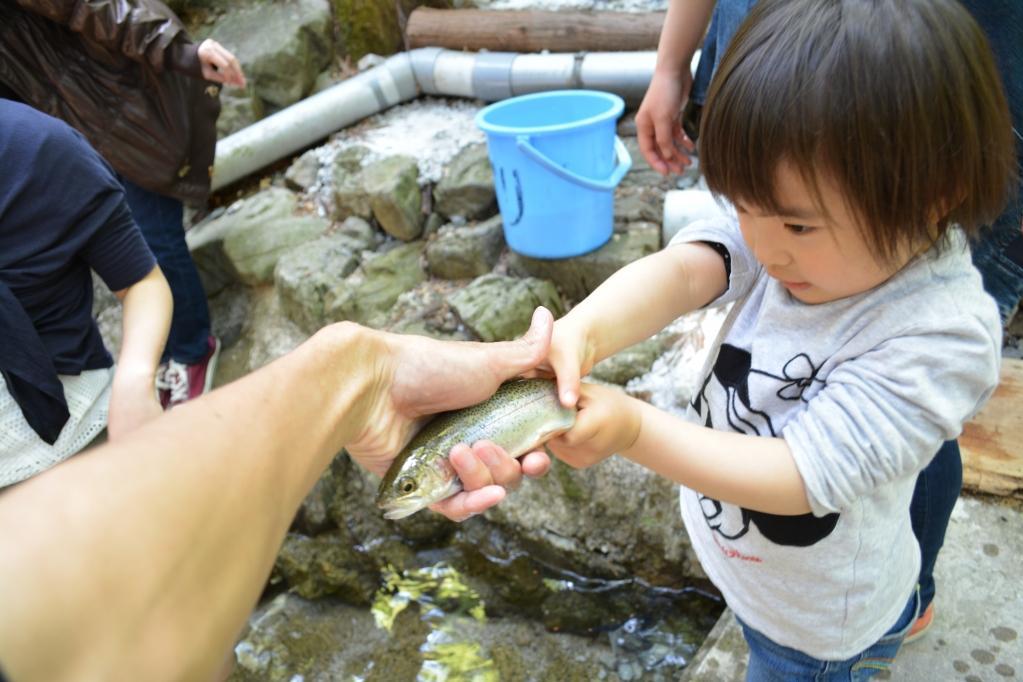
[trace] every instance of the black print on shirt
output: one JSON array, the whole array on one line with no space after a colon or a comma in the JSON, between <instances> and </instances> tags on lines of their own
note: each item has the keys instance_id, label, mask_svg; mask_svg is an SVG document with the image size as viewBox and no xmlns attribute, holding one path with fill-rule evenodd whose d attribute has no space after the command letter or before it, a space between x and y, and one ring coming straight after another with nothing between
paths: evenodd
<instances>
[{"instance_id":1,"label":"black print on shirt","mask_svg":"<svg viewBox=\"0 0 1023 682\"><path fill-rule=\"evenodd\" d=\"M803 395L815 382L824 384L817 376L822 366L815 366L809 355L801 353L787 361L779 375L751 368L751 356L749 352L727 344L723 344L711 372L692 402L694 409L702 415L706 426L713 428L714 424L707 400L707 392L714 381L725 396L726 402L725 416L729 429L749 435L778 436L769 415L751 404L749 389L749 375L755 374L777 380L781 385L776 394L781 400L804 400ZM724 504L712 498L701 495L700 503L705 519L711 529L725 539L734 540L745 536L752 522L764 537L778 545L803 547L812 545L829 536L837 524L840 514L834 513L819 517L809 514L795 516L770 514Z\"/></svg>"}]
</instances>

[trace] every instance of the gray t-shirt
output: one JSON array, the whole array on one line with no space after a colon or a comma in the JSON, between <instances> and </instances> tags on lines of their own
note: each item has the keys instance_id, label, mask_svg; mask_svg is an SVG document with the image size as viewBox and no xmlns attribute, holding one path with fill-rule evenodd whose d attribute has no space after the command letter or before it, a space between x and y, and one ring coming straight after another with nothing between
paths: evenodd
<instances>
[{"instance_id":1,"label":"gray t-shirt","mask_svg":"<svg viewBox=\"0 0 1023 682\"><path fill-rule=\"evenodd\" d=\"M763 270L745 245L734 217L696 222L679 233L671 243L706 241L723 244L731 257L728 291L712 305L735 302L711 353L688 411L688 419L717 429L785 439L804 482L812 515L782 516L742 509L682 488L682 516L703 567L739 618L777 643L825 660L846 660L870 646L894 625L919 580L920 552L910 525L909 507L917 475L930 461L943 441L954 438L993 392L998 380L1001 332L996 305L983 289L961 233L954 233L950 247L922 255L873 290L828 303L809 305L795 299Z\"/></svg>"}]
</instances>

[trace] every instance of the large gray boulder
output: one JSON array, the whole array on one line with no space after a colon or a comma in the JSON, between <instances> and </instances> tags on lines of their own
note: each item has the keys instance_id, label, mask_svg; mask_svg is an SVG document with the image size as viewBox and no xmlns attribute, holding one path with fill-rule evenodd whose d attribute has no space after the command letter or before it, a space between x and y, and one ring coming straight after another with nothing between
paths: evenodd
<instances>
[{"instance_id":1,"label":"large gray boulder","mask_svg":"<svg viewBox=\"0 0 1023 682\"><path fill-rule=\"evenodd\" d=\"M270 3L258 2L227 10L217 22L209 35L235 54L256 94L274 108L282 108L298 101L310 92L316 77L330 62L333 54L333 25L329 0L280 0Z\"/></svg>"},{"instance_id":2,"label":"large gray boulder","mask_svg":"<svg viewBox=\"0 0 1023 682\"><path fill-rule=\"evenodd\" d=\"M467 327L483 341L511 340L523 334L528 328L535 308L542 305L548 308L557 319L567 310L552 282L534 278L523 279L492 274L487 274L476 279L464 289L450 297L450 304Z\"/></svg>"},{"instance_id":3,"label":"large gray boulder","mask_svg":"<svg viewBox=\"0 0 1023 682\"><path fill-rule=\"evenodd\" d=\"M263 286L254 288L237 287L243 289L248 301L244 310L245 317L239 337L234 344L223 348L220 357L215 378L215 386L221 386L244 376L293 350L308 338L308 334L304 332L285 315L281 307L279 297L272 287ZM220 323L216 315L222 309L216 305L212 311L214 328L217 329ZM229 289L220 296L232 293Z\"/></svg>"},{"instance_id":4,"label":"large gray boulder","mask_svg":"<svg viewBox=\"0 0 1023 682\"><path fill-rule=\"evenodd\" d=\"M328 321L351 320L365 325L377 327L385 325L388 312L401 294L414 288L426 279L426 274L421 264L423 245L421 241L405 244L365 261L359 269L342 282L328 288L323 295L324 315Z\"/></svg>"},{"instance_id":5,"label":"large gray boulder","mask_svg":"<svg viewBox=\"0 0 1023 682\"><path fill-rule=\"evenodd\" d=\"M465 341L474 339L473 335L463 326L448 302L448 297L457 289L457 285L447 282L425 281L415 288L400 295L390 311L386 329L397 333L421 335L439 339Z\"/></svg>"},{"instance_id":6,"label":"large gray boulder","mask_svg":"<svg viewBox=\"0 0 1023 682\"><path fill-rule=\"evenodd\" d=\"M703 576L702 570L693 552L679 513L678 486L648 470L620 457L612 457L588 469L576 470L556 460L546 477L531 480L486 513L487 519L513 530L518 535L552 546L573 565L599 574L624 577L635 576L655 584L676 584L682 576Z\"/></svg>"},{"instance_id":7,"label":"large gray boulder","mask_svg":"<svg viewBox=\"0 0 1023 682\"><path fill-rule=\"evenodd\" d=\"M299 156L289 167L285 173L284 178L289 188L301 192L309 190L318 180L320 165L318 149L311 149Z\"/></svg>"},{"instance_id":8,"label":"large gray boulder","mask_svg":"<svg viewBox=\"0 0 1023 682\"><path fill-rule=\"evenodd\" d=\"M363 185L368 196L373 215L384 231L403 241L411 241L421 236L424 217L421 211L422 203L422 193L418 183L419 175L418 163L414 158L406 156L393 156L369 164L363 170Z\"/></svg>"},{"instance_id":9,"label":"large gray boulder","mask_svg":"<svg viewBox=\"0 0 1023 682\"><path fill-rule=\"evenodd\" d=\"M426 251L428 265L431 275L445 279L465 279L477 277L490 272L494 267L504 247L503 223L500 214L477 225L459 227L448 225L441 228L436 237L429 242Z\"/></svg>"},{"instance_id":10,"label":"large gray boulder","mask_svg":"<svg viewBox=\"0 0 1023 682\"><path fill-rule=\"evenodd\" d=\"M435 209L446 216L461 216L469 220L493 214L496 208L493 172L485 144L476 144L463 149L446 167L443 176L434 189Z\"/></svg>"},{"instance_id":11,"label":"large gray boulder","mask_svg":"<svg viewBox=\"0 0 1023 682\"><path fill-rule=\"evenodd\" d=\"M609 242L599 249L579 257L557 260L546 260L532 258L514 253L508 263L513 273L545 279L554 282L563 293L574 301L580 301L617 270L631 262L657 251L660 247L660 229L650 227L614 234Z\"/></svg>"},{"instance_id":12,"label":"large gray boulder","mask_svg":"<svg viewBox=\"0 0 1023 682\"><path fill-rule=\"evenodd\" d=\"M678 340L679 335L667 332L661 332L655 336L635 344L596 364L589 375L601 382L624 385L633 379L649 372L657 358L667 351L674 342Z\"/></svg>"},{"instance_id":13,"label":"large gray boulder","mask_svg":"<svg viewBox=\"0 0 1023 682\"><path fill-rule=\"evenodd\" d=\"M336 229L338 234L343 236L350 241L356 251L374 251L384 242L385 236L367 221L354 215L343 221Z\"/></svg>"},{"instance_id":14,"label":"large gray boulder","mask_svg":"<svg viewBox=\"0 0 1023 682\"><path fill-rule=\"evenodd\" d=\"M337 220L343 220L352 216L368 219L372 218L372 208L369 195L363 185L363 163L370 151L365 147L357 145L345 149L338 153L334 161L333 174L334 204L332 216Z\"/></svg>"},{"instance_id":15,"label":"large gray boulder","mask_svg":"<svg viewBox=\"0 0 1023 682\"><path fill-rule=\"evenodd\" d=\"M216 124L218 137L226 137L260 120L266 114L263 102L250 85L243 90L227 87L221 89L220 96L221 109Z\"/></svg>"},{"instance_id":16,"label":"large gray boulder","mask_svg":"<svg viewBox=\"0 0 1023 682\"><path fill-rule=\"evenodd\" d=\"M230 284L239 280L239 274L224 249L225 238L235 230L243 231L252 227L286 220L293 216L297 206L297 198L295 194L283 188L272 187L233 204L225 211L219 212L195 226L186 233L186 242L199 271L208 296L213 296Z\"/></svg>"},{"instance_id":17,"label":"large gray boulder","mask_svg":"<svg viewBox=\"0 0 1023 682\"><path fill-rule=\"evenodd\" d=\"M330 221L316 216L290 216L279 220L254 222L234 229L224 238L224 251L242 282L251 285L271 283L278 260L291 249L323 235L330 226Z\"/></svg>"},{"instance_id":18,"label":"large gray boulder","mask_svg":"<svg viewBox=\"0 0 1023 682\"><path fill-rule=\"evenodd\" d=\"M306 243L290 251L279 259L274 272L275 285L286 314L310 335L324 325L327 320L324 310L324 299L327 291L347 278L359 265L359 245L347 236L339 234L330 234Z\"/></svg>"}]
</instances>

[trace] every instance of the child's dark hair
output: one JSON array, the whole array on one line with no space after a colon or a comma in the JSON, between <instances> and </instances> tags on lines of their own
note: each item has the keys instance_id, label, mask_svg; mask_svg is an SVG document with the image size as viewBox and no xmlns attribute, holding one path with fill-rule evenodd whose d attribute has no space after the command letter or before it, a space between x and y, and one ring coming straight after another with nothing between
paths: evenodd
<instances>
[{"instance_id":1,"label":"child's dark hair","mask_svg":"<svg viewBox=\"0 0 1023 682\"><path fill-rule=\"evenodd\" d=\"M820 204L818 181L829 178L846 197L879 261L892 258L901 245L940 240L953 222L971 231L995 218L1004 206L1016 177L1015 145L1008 109L994 60L981 29L957 0L760 0L735 35L713 79L703 113L699 140L701 166L711 190L733 201L771 211L779 211L775 186L778 163L784 160L797 169Z\"/></svg>"}]
</instances>

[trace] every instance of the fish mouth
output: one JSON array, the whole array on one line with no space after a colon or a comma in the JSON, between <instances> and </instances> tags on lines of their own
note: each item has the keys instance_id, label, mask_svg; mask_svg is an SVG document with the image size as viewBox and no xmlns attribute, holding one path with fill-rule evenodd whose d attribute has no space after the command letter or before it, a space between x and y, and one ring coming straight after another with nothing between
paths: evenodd
<instances>
[{"instance_id":1,"label":"fish mouth","mask_svg":"<svg viewBox=\"0 0 1023 682\"><path fill-rule=\"evenodd\" d=\"M405 518L428 506L429 503L422 501L414 501L409 503L393 504L380 507L385 510L383 516L385 519L394 520Z\"/></svg>"},{"instance_id":2,"label":"fish mouth","mask_svg":"<svg viewBox=\"0 0 1023 682\"><path fill-rule=\"evenodd\" d=\"M455 477L444 487L429 495L415 495L384 501L378 501L377 506L384 511L384 519L395 520L407 517L423 509L436 502L444 500L462 490L461 482Z\"/></svg>"}]
</instances>

